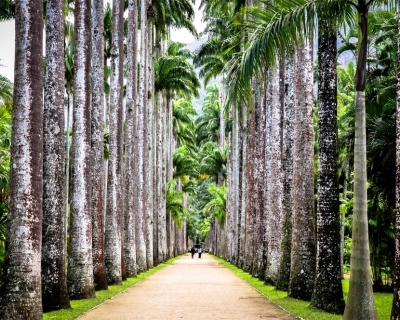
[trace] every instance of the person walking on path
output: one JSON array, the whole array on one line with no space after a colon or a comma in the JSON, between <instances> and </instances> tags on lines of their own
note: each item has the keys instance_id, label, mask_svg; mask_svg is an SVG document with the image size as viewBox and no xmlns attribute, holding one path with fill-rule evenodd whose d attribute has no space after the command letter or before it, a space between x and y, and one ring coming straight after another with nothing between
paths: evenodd
<instances>
[{"instance_id":1,"label":"person walking on path","mask_svg":"<svg viewBox=\"0 0 400 320\"><path fill-rule=\"evenodd\" d=\"M201 246L198 250L199 258L201 258L202 250Z\"/></svg>"},{"instance_id":2,"label":"person walking on path","mask_svg":"<svg viewBox=\"0 0 400 320\"><path fill-rule=\"evenodd\" d=\"M190 253L191 251L191 255L192 259L193 259L195 252L194 246L193 248L192 246Z\"/></svg>"}]
</instances>

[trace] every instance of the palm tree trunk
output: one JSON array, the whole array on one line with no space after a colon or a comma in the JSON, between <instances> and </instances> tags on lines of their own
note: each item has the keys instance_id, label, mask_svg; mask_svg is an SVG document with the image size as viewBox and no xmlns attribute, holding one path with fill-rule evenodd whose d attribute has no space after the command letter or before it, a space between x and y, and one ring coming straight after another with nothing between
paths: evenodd
<instances>
[{"instance_id":1,"label":"palm tree trunk","mask_svg":"<svg viewBox=\"0 0 400 320\"><path fill-rule=\"evenodd\" d=\"M42 319L41 276L41 249L43 182L42 178L43 170L43 92L42 78L43 8L43 1L17 1L16 6L16 25L14 95L12 133L10 196L5 257L3 269L3 278L1 282L0 314L3 319Z\"/></svg>"},{"instance_id":2,"label":"palm tree trunk","mask_svg":"<svg viewBox=\"0 0 400 320\"><path fill-rule=\"evenodd\" d=\"M287 291L290 277L291 244L292 240L292 199L291 194L292 190L293 160L294 112L294 74L293 55L286 61L285 68L285 85L286 89L285 96L285 104L283 130L283 152L282 156L283 178L283 197L282 208L283 212L282 223L281 257L276 286L277 290Z\"/></svg>"},{"instance_id":3,"label":"palm tree trunk","mask_svg":"<svg viewBox=\"0 0 400 320\"><path fill-rule=\"evenodd\" d=\"M124 165L124 228L124 255L127 277L137 277L136 254L136 243L134 225L135 227L134 192L134 169L135 165L133 152L135 140L134 139L136 113L135 112L137 97L137 31L138 23L137 19L138 11L137 0L130 0L128 10L128 24L127 65L127 83L126 106L125 152Z\"/></svg>"},{"instance_id":4,"label":"palm tree trunk","mask_svg":"<svg viewBox=\"0 0 400 320\"><path fill-rule=\"evenodd\" d=\"M136 196L137 208L136 231L137 263L138 265L138 270L142 272L147 270L146 251L146 223L145 192L144 188L145 182L144 164L145 158L145 119L147 88L147 38L147 9L147 0L141 0L141 40L140 69L139 92L139 96L137 108L138 119L137 132L138 136L137 145L137 157L136 161L137 165L137 170L136 174L137 180L137 191Z\"/></svg>"},{"instance_id":5,"label":"palm tree trunk","mask_svg":"<svg viewBox=\"0 0 400 320\"><path fill-rule=\"evenodd\" d=\"M397 58L398 62L397 71L397 88L396 99L397 103L396 114L396 192L396 207L397 211L396 213L395 236L395 250L394 281L394 291L391 315L391 320L400 320L400 14L398 20L398 37ZM400 1L398 1L398 7L400 10Z\"/></svg>"},{"instance_id":6,"label":"palm tree trunk","mask_svg":"<svg viewBox=\"0 0 400 320\"><path fill-rule=\"evenodd\" d=\"M104 22L103 1L97 1L93 3L93 21L92 36L93 40L92 49L92 66L93 70L92 83L92 114L91 137L92 163L91 181L92 183L92 203L91 201L92 223L93 270L95 287L96 290L106 290L108 287L105 269L104 242L104 216L105 212L104 203L104 49L103 36Z\"/></svg>"},{"instance_id":7,"label":"palm tree trunk","mask_svg":"<svg viewBox=\"0 0 400 320\"><path fill-rule=\"evenodd\" d=\"M270 185L269 190L268 217L267 231L268 237L267 264L265 275L265 283L275 284L277 280L279 266L281 254L280 245L281 237L282 215L282 198L283 194L282 175L282 161L283 115L282 87L284 79L283 71L281 64L273 70L271 81L273 81L271 103L272 101L271 146L271 160L269 176Z\"/></svg>"},{"instance_id":8,"label":"palm tree trunk","mask_svg":"<svg viewBox=\"0 0 400 320\"><path fill-rule=\"evenodd\" d=\"M43 224L42 247L42 303L44 312L65 308L70 308L66 278L66 215L64 199L65 192L64 169L65 165L64 128L64 55L64 28L63 5L61 1L47 1L46 53L45 99L44 104L44 138L43 161Z\"/></svg>"},{"instance_id":9,"label":"palm tree trunk","mask_svg":"<svg viewBox=\"0 0 400 320\"><path fill-rule=\"evenodd\" d=\"M327 33L324 28L328 27L329 19L319 19L318 56L319 57L318 78L318 192L317 219L317 254L316 275L312 300L312 305L316 308L335 313L343 314L345 303L344 304L341 276L340 251L340 229L339 198L337 168L338 157L337 150L338 129L337 124L337 88L336 65L336 53L337 37L335 33Z\"/></svg>"},{"instance_id":10,"label":"palm tree trunk","mask_svg":"<svg viewBox=\"0 0 400 320\"><path fill-rule=\"evenodd\" d=\"M257 160L256 174L257 180L256 189L258 202L257 205L256 215L257 229L256 250L253 268L253 276L263 280L265 275L266 266L267 242L267 222L266 197L266 192L265 187L268 183L266 177L266 170L267 164L266 159L267 137L266 124L267 126L266 101L266 84L264 79L260 87L260 105L258 113L257 130L257 137L258 135L256 152Z\"/></svg>"},{"instance_id":11,"label":"palm tree trunk","mask_svg":"<svg viewBox=\"0 0 400 320\"><path fill-rule=\"evenodd\" d=\"M83 299L95 296L93 276L92 241L91 206L91 185L90 181L91 165L91 141L90 137L91 117L91 96L90 92L91 66L91 18L87 12L91 12L91 0L77 0L75 4L75 21L74 90L73 126L72 147L72 171L71 180L72 184L71 195L70 230L68 273L68 291L71 299Z\"/></svg>"},{"instance_id":12,"label":"palm tree trunk","mask_svg":"<svg viewBox=\"0 0 400 320\"><path fill-rule=\"evenodd\" d=\"M245 189L246 204L245 217L246 215L245 240L244 244L245 246L245 256L243 268L243 271L252 273L254 254L256 231L256 210L255 206L257 201L256 196L257 195L255 187L256 180L255 171L255 160L254 162L255 155L256 133L255 129L256 125L256 111L252 109L252 112L249 116L247 153L246 164L247 162L246 171L246 191Z\"/></svg>"},{"instance_id":13,"label":"palm tree trunk","mask_svg":"<svg viewBox=\"0 0 400 320\"><path fill-rule=\"evenodd\" d=\"M246 202L245 191L247 187L247 178L246 174L247 170L247 147L248 143L247 110L244 109L246 108L242 108L241 139L242 152L241 153L241 179L240 184L241 188L240 193L241 193L240 204L240 221L239 242L239 246L238 267L243 268L244 264L245 254L245 250L246 232L245 234L246 226Z\"/></svg>"},{"instance_id":14,"label":"palm tree trunk","mask_svg":"<svg viewBox=\"0 0 400 320\"><path fill-rule=\"evenodd\" d=\"M113 34L111 52L111 102L110 107L109 150L108 173L107 196L106 220L105 231L105 253L106 273L108 284L120 284L122 281L122 267L121 263L122 259L121 255L122 251L122 227L121 223L122 213L122 184L123 180L122 173L122 121L123 77L123 2L120 0L114 0L113 5Z\"/></svg>"},{"instance_id":15,"label":"palm tree trunk","mask_svg":"<svg viewBox=\"0 0 400 320\"><path fill-rule=\"evenodd\" d=\"M313 160L314 148L313 117L313 82L312 41L308 41L306 44L300 45L295 55L295 108L293 166L293 191L292 195L293 211L292 239L291 256L291 270L289 288L289 296L299 299L306 300L310 300L312 295L315 273L315 257L316 253L315 236L314 195L314 158Z\"/></svg>"},{"instance_id":16,"label":"palm tree trunk","mask_svg":"<svg viewBox=\"0 0 400 320\"><path fill-rule=\"evenodd\" d=\"M154 90L153 67L153 24L149 23L147 27L146 47L147 71L146 75L147 79L147 95L145 117L145 151L144 172L145 176L144 181L145 218L146 222L146 252L147 266L149 269L154 267L153 258L153 156L154 152L153 145L153 139L152 135L153 129L154 96L153 94Z\"/></svg>"},{"instance_id":17,"label":"palm tree trunk","mask_svg":"<svg viewBox=\"0 0 400 320\"><path fill-rule=\"evenodd\" d=\"M356 73L355 77L356 99L355 131L354 154L354 193L353 216L352 239L352 251L350 263L350 280L348 297L343 320L358 319L378 319L377 313L372 290L372 283L370 273L370 257L368 227L367 202L367 183L366 160L366 134L365 95L366 73L366 63L368 51L367 47L368 39L368 7L365 0L359 0L358 3L360 34Z\"/></svg>"}]
</instances>

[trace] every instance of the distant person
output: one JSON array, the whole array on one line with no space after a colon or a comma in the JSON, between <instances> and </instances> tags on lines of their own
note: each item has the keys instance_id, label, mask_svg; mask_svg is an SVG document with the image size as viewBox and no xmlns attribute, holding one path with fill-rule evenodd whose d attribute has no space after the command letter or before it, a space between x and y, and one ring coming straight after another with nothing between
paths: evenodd
<instances>
[{"instance_id":1,"label":"distant person","mask_svg":"<svg viewBox=\"0 0 400 320\"><path fill-rule=\"evenodd\" d=\"M202 250L201 246L198 250L199 258L201 258Z\"/></svg>"},{"instance_id":2,"label":"distant person","mask_svg":"<svg viewBox=\"0 0 400 320\"><path fill-rule=\"evenodd\" d=\"M190 253L191 251L191 256L193 260L193 258L195 253L195 249L196 248L192 247Z\"/></svg>"}]
</instances>

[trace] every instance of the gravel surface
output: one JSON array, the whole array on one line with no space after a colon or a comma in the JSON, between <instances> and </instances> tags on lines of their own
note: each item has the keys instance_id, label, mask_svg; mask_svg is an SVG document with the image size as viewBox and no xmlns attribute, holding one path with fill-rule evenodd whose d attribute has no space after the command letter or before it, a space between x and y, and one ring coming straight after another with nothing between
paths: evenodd
<instances>
[{"instance_id":1,"label":"gravel surface","mask_svg":"<svg viewBox=\"0 0 400 320\"><path fill-rule=\"evenodd\" d=\"M95 320L108 319L112 320L139 319L188 319L192 320L203 319L238 319L242 320L253 319L275 319L294 320L295 318L277 306L227 269L221 266L209 255L203 254L200 260L197 253L193 259L187 254L181 258L115 297L80 317L79 320Z\"/></svg>"}]
</instances>

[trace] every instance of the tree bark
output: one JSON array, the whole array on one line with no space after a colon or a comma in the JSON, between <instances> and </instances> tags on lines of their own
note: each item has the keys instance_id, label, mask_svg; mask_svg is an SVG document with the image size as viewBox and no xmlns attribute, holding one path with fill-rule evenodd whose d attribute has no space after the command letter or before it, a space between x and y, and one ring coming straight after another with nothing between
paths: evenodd
<instances>
[{"instance_id":1,"label":"tree bark","mask_svg":"<svg viewBox=\"0 0 400 320\"><path fill-rule=\"evenodd\" d=\"M137 99L137 31L138 23L137 19L138 11L137 0L130 0L128 8L128 27L127 62L128 66L127 74L126 116L124 173L124 233L124 255L127 277L137 277L136 254L135 224L134 197L134 169L135 165L133 152L135 140L134 134L136 114L135 111Z\"/></svg>"},{"instance_id":2,"label":"tree bark","mask_svg":"<svg viewBox=\"0 0 400 320\"><path fill-rule=\"evenodd\" d=\"M136 173L137 185L136 200L137 204L136 235L137 262L138 266L138 271L142 272L147 270L146 251L146 218L145 214L146 210L145 205L145 197L144 184L145 175L144 171L145 149L145 117L147 94L147 39L147 0L141 0L141 29L140 62L139 98L137 108L138 121L137 124L137 132L138 136L137 141L137 159L136 157L137 169Z\"/></svg>"},{"instance_id":3,"label":"tree bark","mask_svg":"<svg viewBox=\"0 0 400 320\"><path fill-rule=\"evenodd\" d=\"M367 48L368 38L368 6L365 0L358 0L359 30L360 37L355 79L356 95L355 133L354 152L354 190L352 240L352 252L350 262L350 275L349 292L343 319L345 320L356 319L378 319L377 313L372 290L372 282L370 274L370 256L368 230L367 195L366 149L366 132L365 95L366 73L366 59L368 52Z\"/></svg>"},{"instance_id":4,"label":"tree bark","mask_svg":"<svg viewBox=\"0 0 400 320\"><path fill-rule=\"evenodd\" d=\"M282 121L283 115L283 102L281 98L282 94L281 89L284 80L280 65L273 70L271 81L273 81L272 88L272 105L271 156L271 160L269 176L270 186L269 185L268 222L267 228L268 238L267 265L265 275L265 282L271 284L275 284L277 279L280 259L280 245L281 237L282 215L282 194L283 190L282 179L282 139L283 125Z\"/></svg>"},{"instance_id":5,"label":"tree bark","mask_svg":"<svg viewBox=\"0 0 400 320\"><path fill-rule=\"evenodd\" d=\"M43 43L43 6L42 1L17 1L15 15L16 19L14 95L12 129L11 168L9 212L7 216L7 230L6 249L1 286L0 307L0 319L42 319L41 277L42 215L43 187L43 106L42 47Z\"/></svg>"},{"instance_id":6,"label":"tree bark","mask_svg":"<svg viewBox=\"0 0 400 320\"><path fill-rule=\"evenodd\" d=\"M95 297L93 275L92 241L91 206L91 140L90 136L91 118L91 88L90 84L91 72L91 0L77 0L75 4L75 20L74 89L73 126L72 147L72 157L71 162L72 168L71 183L72 181L71 196L70 231L69 246L68 277L67 281L70 299L81 299Z\"/></svg>"},{"instance_id":7,"label":"tree bark","mask_svg":"<svg viewBox=\"0 0 400 320\"><path fill-rule=\"evenodd\" d=\"M291 267L289 287L289 296L303 300L310 300L312 295L315 273L315 257L316 253L315 234L314 195L314 165L313 161L314 147L313 120L313 83L312 40L299 46L295 55L295 108L293 166L293 190L292 194L293 212L292 238L291 257Z\"/></svg>"},{"instance_id":8,"label":"tree bark","mask_svg":"<svg viewBox=\"0 0 400 320\"><path fill-rule=\"evenodd\" d=\"M293 56L287 59L285 66L285 104L283 130L283 152L282 156L283 178L283 199L282 208L283 212L282 223L281 256L276 287L278 290L287 291L289 283L290 275L291 248L292 236L292 199L291 195L292 189L293 167L293 153L294 125L294 73Z\"/></svg>"},{"instance_id":9,"label":"tree bark","mask_svg":"<svg viewBox=\"0 0 400 320\"><path fill-rule=\"evenodd\" d=\"M49 0L47 4L46 35L46 66L44 112L44 138L43 161L43 211L42 258L41 269L42 279L42 297L43 311L51 311L70 307L66 278L66 211L64 198L65 192L65 180L64 170L65 166L64 127L64 37L63 2Z\"/></svg>"},{"instance_id":10,"label":"tree bark","mask_svg":"<svg viewBox=\"0 0 400 320\"><path fill-rule=\"evenodd\" d=\"M397 68L397 81L396 100L397 104L396 113L396 192L396 209L395 236L395 256L394 275L393 279L394 287L394 291L391 315L391 320L400 320L400 14L398 17L398 32L397 55L397 59L398 63ZM400 0L397 4L400 11Z\"/></svg>"},{"instance_id":11,"label":"tree bark","mask_svg":"<svg viewBox=\"0 0 400 320\"><path fill-rule=\"evenodd\" d=\"M332 313L343 314L345 303L344 304L341 276L340 251L340 219L339 206L337 141L338 137L337 116L337 88L336 65L336 51L337 35L326 31L329 21L326 17L319 20L318 55L319 59L318 74L318 194L317 217L317 254L316 275L312 300L312 306Z\"/></svg>"},{"instance_id":12,"label":"tree bark","mask_svg":"<svg viewBox=\"0 0 400 320\"><path fill-rule=\"evenodd\" d=\"M91 173L92 187L91 202L92 224L93 269L95 288L97 290L104 290L108 289L105 267L104 244L104 217L105 213L104 200L104 180L105 176L104 171L104 43L103 39L104 21L103 0L93 2L93 4L92 49L92 66L93 70L92 77L92 111L91 134L92 169Z\"/></svg>"}]
</instances>

